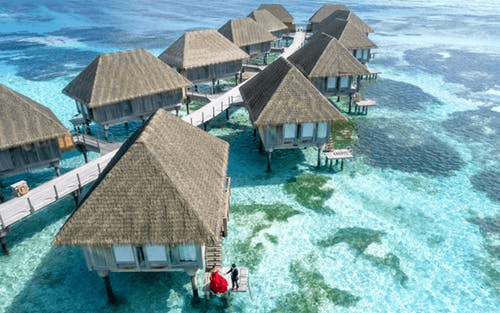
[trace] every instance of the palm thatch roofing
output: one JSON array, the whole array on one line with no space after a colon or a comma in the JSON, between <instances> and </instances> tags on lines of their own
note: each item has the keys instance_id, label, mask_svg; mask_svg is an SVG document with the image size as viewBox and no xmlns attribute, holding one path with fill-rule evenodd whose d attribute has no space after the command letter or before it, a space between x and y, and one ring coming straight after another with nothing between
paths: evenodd
<instances>
[{"instance_id":1,"label":"palm thatch roofing","mask_svg":"<svg viewBox=\"0 0 500 313\"><path fill-rule=\"evenodd\" d=\"M287 123L322 122L329 121L345 121L346 119L313 85L297 68L283 58L279 58L268 66L244 85L240 87L240 93L249 112L250 118L253 124L258 127L268 125L281 125Z\"/></svg>"},{"instance_id":2,"label":"palm thatch roofing","mask_svg":"<svg viewBox=\"0 0 500 313\"><path fill-rule=\"evenodd\" d=\"M93 108L138 98L155 94L168 92L188 87L192 84L184 77L173 70L166 64L142 48L134 50L104 54L100 55L63 89L63 93L76 100L86 105L90 108Z\"/></svg>"},{"instance_id":3,"label":"palm thatch roofing","mask_svg":"<svg viewBox=\"0 0 500 313\"><path fill-rule=\"evenodd\" d=\"M69 135L69 130L63 126L63 125L50 109L15 91L5 86L0 84L0 150L3 150L27 144L45 141L51 139L55 139L62 136Z\"/></svg>"},{"instance_id":4,"label":"palm thatch roofing","mask_svg":"<svg viewBox=\"0 0 500 313\"><path fill-rule=\"evenodd\" d=\"M352 20L349 20L346 25L339 40L341 44L348 49L365 49L378 48L361 30L357 28Z\"/></svg>"},{"instance_id":5,"label":"palm thatch roofing","mask_svg":"<svg viewBox=\"0 0 500 313\"><path fill-rule=\"evenodd\" d=\"M355 14L352 12L350 12L348 19L352 22L354 26L358 28L361 32L366 33L374 33L374 29L369 26L360 18Z\"/></svg>"},{"instance_id":6,"label":"palm thatch roofing","mask_svg":"<svg viewBox=\"0 0 500 313\"><path fill-rule=\"evenodd\" d=\"M263 9L268 11L280 20L280 22L293 24L294 22L293 16L287 11L283 5L279 4L261 4L258 9L259 10Z\"/></svg>"},{"instance_id":7,"label":"palm thatch roofing","mask_svg":"<svg viewBox=\"0 0 500 313\"><path fill-rule=\"evenodd\" d=\"M311 78L329 77L350 76L361 76L370 74L366 67L362 64L341 44L335 38L323 33L316 33L309 41L307 45L303 46L288 58L288 61L295 65L306 77Z\"/></svg>"},{"instance_id":8,"label":"palm thatch roofing","mask_svg":"<svg viewBox=\"0 0 500 313\"><path fill-rule=\"evenodd\" d=\"M126 141L111 161L78 207L68 219L54 239L55 245L109 246L116 244L165 244L174 245L182 243L213 244L222 242L221 231L227 196L225 188L229 144L178 118L166 111L159 108L135 134Z\"/></svg>"},{"instance_id":9,"label":"palm thatch roofing","mask_svg":"<svg viewBox=\"0 0 500 313\"><path fill-rule=\"evenodd\" d=\"M276 40L277 38L274 36L263 27L252 19L247 17L247 18L236 19L232 19L227 22L218 30L220 33L240 47L248 46L262 43L269 42Z\"/></svg>"},{"instance_id":10,"label":"palm thatch roofing","mask_svg":"<svg viewBox=\"0 0 500 313\"><path fill-rule=\"evenodd\" d=\"M178 39L167 49L158 58L171 66L183 69L189 69L211 65L244 60L251 57L242 50L239 47L216 30L212 29L187 32Z\"/></svg>"},{"instance_id":11,"label":"palm thatch roofing","mask_svg":"<svg viewBox=\"0 0 500 313\"><path fill-rule=\"evenodd\" d=\"M349 10L347 6L343 4L326 4L322 6L312 15L313 16L309 19L309 23L318 23L320 22L333 13L337 11L340 11L349 12Z\"/></svg>"},{"instance_id":12,"label":"palm thatch roofing","mask_svg":"<svg viewBox=\"0 0 500 313\"><path fill-rule=\"evenodd\" d=\"M261 10L256 10L251 13L248 17L252 18L253 19L259 24L264 27L267 31L272 33L273 32L284 31L288 29L289 28L276 17L268 11L263 9L259 9Z\"/></svg>"},{"instance_id":13,"label":"palm thatch roofing","mask_svg":"<svg viewBox=\"0 0 500 313\"><path fill-rule=\"evenodd\" d=\"M339 40L348 22L346 19L337 18L339 17L334 13L324 19L319 23L317 24L316 29L317 32L322 32L327 34Z\"/></svg>"}]
</instances>

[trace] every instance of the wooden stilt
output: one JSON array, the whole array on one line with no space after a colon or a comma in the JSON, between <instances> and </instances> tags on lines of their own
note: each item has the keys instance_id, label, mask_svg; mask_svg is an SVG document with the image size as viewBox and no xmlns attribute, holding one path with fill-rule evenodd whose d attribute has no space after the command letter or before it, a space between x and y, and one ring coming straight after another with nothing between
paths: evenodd
<instances>
[{"instance_id":1,"label":"wooden stilt","mask_svg":"<svg viewBox=\"0 0 500 313\"><path fill-rule=\"evenodd\" d=\"M110 275L107 275L103 277L104 282L107 295L109 302L112 304L116 303L116 297L113 292L110 281L109 276Z\"/></svg>"},{"instance_id":2,"label":"wooden stilt","mask_svg":"<svg viewBox=\"0 0 500 313\"><path fill-rule=\"evenodd\" d=\"M191 114L189 112L189 102L186 102L187 115Z\"/></svg>"},{"instance_id":3,"label":"wooden stilt","mask_svg":"<svg viewBox=\"0 0 500 313\"><path fill-rule=\"evenodd\" d=\"M176 110L176 115L178 118L179 114L179 108L174 109Z\"/></svg>"},{"instance_id":4,"label":"wooden stilt","mask_svg":"<svg viewBox=\"0 0 500 313\"><path fill-rule=\"evenodd\" d=\"M229 107L225 110L226 120L229 120Z\"/></svg>"},{"instance_id":5,"label":"wooden stilt","mask_svg":"<svg viewBox=\"0 0 500 313\"><path fill-rule=\"evenodd\" d=\"M58 177L61 175L60 170L60 169L59 165L55 165L54 167L57 178Z\"/></svg>"},{"instance_id":6,"label":"wooden stilt","mask_svg":"<svg viewBox=\"0 0 500 313\"><path fill-rule=\"evenodd\" d=\"M124 123L125 129L127 132L128 134L129 128L128 122L126 122Z\"/></svg>"},{"instance_id":7,"label":"wooden stilt","mask_svg":"<svg viewBox=\"0 0 500 313\"><path fill-rule=\"evenodd\" d=\"M207 123L203 123L203 127L206 132L207 130Z\"/></svg>"},{"instance_id":8,"label":"wooden stilt","mask_svg":"<svg viewBox=\"0 0 500 313\"><path fill-rule=\"evenodd\" d=\"M270 150L268 153L268 159L267 170L265 171L270 172L271 172L271 156L272 152Z\"/></svg>"},{"instance_id":9,"label":"wooden stilt","mask_svg":"<svg viewBox=\"0 0 500 313\"><path fill-rule=\"evenodd\" d=\"M215 79L212 79L212 94L215 94Z\"/></svg>"},{"instance_id":10,"label":"wooden stilt","mask_svg":"<svg viewBox=\"0 0 500 313\"><path fill-rule=\"evenodd\" d=\"M196 275L192 275L191 278L191 282L193 293L193 297L195 298L199 298L198 290L196 282Z\"/></svg>"},{"instance_id":11,"label":"wooden stilt","mask_svg":"<svg viewBox=\"0 0 500 313\"><path fill-rule=\"evenodd\" d=\"M103 129L104 136L107 141L109 141L108 136L108 127L106 126L104 126Z\"/></svg>"},{"instance_id":12,"label":"wooden stilt","mask_svg":"<svg viewBox=\"0 0 500 313\"><path fill-rule=\"evenodd\" d=\"M253 128L253 136L256 137L257 133L257 129L255 128Z\"/></svg>"},{"instance_id":13,"label":"wooden stilt","mask_svg":"<svg viewBox=\"0 0 500 313\"><path fill-rule=\"evenodd\" d=\"M78 192L76 191L72 193L75 203L75 206L78 206L79 202L78 196Z\"/></svg>"},{"instance_id":14,"label":"wooden stilt","mask_svg":"<svg viewBox=\"0 0 500 313\"><path fill-rule=\"evenodd\" d=\"M341 170L343 170L344 165L344 161L342 158L341 163Z\"/></svg>"},{"instance_id":15,"label":"wooden stilt","mask_svg":"<svg viewBox=\"0 0 500 313\"><path fill-rule=\"evenodd\" d=\"M84 147L83 149L82 147L81 151L83 155L85 163L88 163L88 158L87 153Z\"/></svg>"},{"instance_id":16,"label":"wooden stilt","mask_svg":"<svg viewBox=\"0 0 500 313\"><path fill-rule=\"evenodd\" d=\"M3 252L7 255L11 254L10 253L6 240L4 237L1 237L0 240L0 244Z\"/></svg>"},{"instance_id":17,"label":"wooden stilt","mask_svg":"<svg viewBox=\"0 0 500 313\"><path fill-rule=\"evenodd\" d=\"M352 95L349 95L349 111L347 112L351 113L352 99Z\"/></svg>"},{"instance_id":18,"label":"wooden stilt","mask_svg":"<svg viewBox=\"0 0 500 313\"><path fill-rule=\"evenodd\" d=\"M235 83L237 87L238 84L238 75L236 72L235 77Z\"/></svg>"},{"instance_id":19,"label":"wooden stilt","mask_svg":"<svg viewBox=\"0 0 500 313\"><path fill-rule=\"evenodd\" d=\"M321 154L322 146L318 146L318 155L317 164L317 168L320 168L321 164Z\"/></svg>"}]
</instances>

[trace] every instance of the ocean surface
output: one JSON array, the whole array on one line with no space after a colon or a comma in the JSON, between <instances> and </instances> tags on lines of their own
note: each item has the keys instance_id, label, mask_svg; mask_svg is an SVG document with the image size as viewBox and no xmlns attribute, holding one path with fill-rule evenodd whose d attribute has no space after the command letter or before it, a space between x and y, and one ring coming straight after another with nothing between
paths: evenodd
<instances>
[{"instance_id":1,"label":"ocean surface","mask_svg":"<svg viewBox=\"0 0 500 313\"><path fill-rule=\"evenodd\" d=\"M245 109L232 109L230 121L220 118L211 123L209 132L229 142L231 146L228 173L232 180L231 208L228 237L224 240L224 266L234 263L250 269L251 292L233 294L227 307L217 298L192 306L192 293L189 277L182 273L112 273L109 278L120 303L114 306L108 305L103 283L96 273L87 270L83 256L78 248L55 248L51 242L75 205L69 196L13 227L7 240L12 250L10 256L0 255L0 312L390 312L498 312L500 307L500 85L500 5L499 1L457 0L361 0L344 2L377 32L369 37L379 46L369 68L382 72L378 80L362 84L362 95L379 103L364 116L355 116L357 140L353 146L354 158L345 163L344 169L315 168L317 151L311 148L277 152L273 154L273 173L266 173L266 156L259 154ZM52 109L67 127L76 110L75 102L61 93L62 88L99 54L142 47L157 55L186 31L202 28L220 28L229 18L244 17L258 7L259 1L75 0L0 0L0 82ZM282 1L300 26L305 26L309 17L326 1ZM52 178L55 173L47 169L3 179L2 191L8 195L8 185L23 178L33 187ZM68 152L62 162L63 173L83 163L83 157L76 152ZM111 129L116 138L125 138L127 132L121 125Z\"/></svg>"}]
</instances>

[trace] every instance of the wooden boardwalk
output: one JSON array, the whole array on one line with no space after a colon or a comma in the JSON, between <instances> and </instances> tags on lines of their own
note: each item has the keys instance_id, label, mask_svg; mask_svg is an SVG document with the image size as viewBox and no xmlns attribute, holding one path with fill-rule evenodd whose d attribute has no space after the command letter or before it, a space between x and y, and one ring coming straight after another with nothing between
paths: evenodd
<instances>
[{"instance_id":1,"label":"wooden boardwalk","mask_svg":"<svg viewBox=\"0 0 500 313\"><path fill-rule=\"evenodd\" d=\"M304 46L306 34L301 30L300 30L295 33L294 37L293 42L289 47L287 47L281 56L286 59L296 51L302 47L303 46Z\"/></svg>"},{"instance_id":2,"label":"wooden boardwalk","mask_svg":"<svg viewBox=\"0 0 500 313\"><path fill-rule=\"evenodd\" d=\"M349 149L334 149L334 150L326 152L325 151L326 161L327 165L329 160L330 162L330 168L332 168L333 159L334 161L335 159L337 164L339 159L340 161L341 159L341 170L343 170L343 165L344 159L352 158L352 151Z\"/></svg>"},{"instance_id":3,"label":"wooden boardwalk","mask_svg":"<svg viewBox=\"0 0 500 313\"><path fill-rule=\"evenodd\" d=\"M100 139L90 135L77 133L73 135L73 141L77 147L86 149L88 151L92 151L100 153L101 155L105 155L117 149L121 146L121 143L113 143L106 141Z\"/></svg>"},{"instance_id":4,"label":"wooden boardwalk","mask_svg":"<svg viewBox=\"0 0 500 313\"><path fill-rule=\"evenodd\" d=\"M0 237L5 236L8 232L8 227L17 222L35 213L50 204L67 195L80 191L86 185L95 181L98 177L100 173L114 156L117 150L114 151L58 177L35 188L29 191L27 195L15 198L0 205Z\"/></svg>"}]
</instances>

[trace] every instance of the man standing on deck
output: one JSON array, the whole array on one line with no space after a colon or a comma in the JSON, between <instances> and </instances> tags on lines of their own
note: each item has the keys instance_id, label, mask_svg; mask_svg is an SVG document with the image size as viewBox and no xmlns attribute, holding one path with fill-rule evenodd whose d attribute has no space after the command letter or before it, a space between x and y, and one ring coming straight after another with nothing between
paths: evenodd
<instances>
[{"instance_id":1,"label":"man standing on deck","mask_svg":"<svg viewBox=\"0 0 500 313\"><path fill-rule=\"evenodd\" d=\"M239 274L238 270L236 266L236 264L232 264L232 266L230 270L225 274L227 274L231 273L232 287L232 289L238 289L239 288L238 279L238 274ZM236 288L235 287L236 284Z\"/></svg>"}]
</instances>

